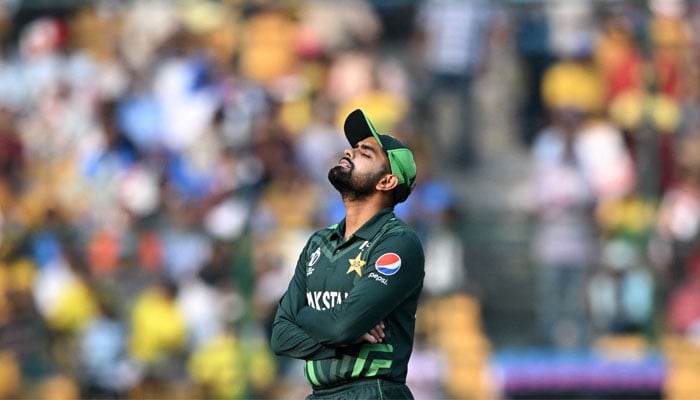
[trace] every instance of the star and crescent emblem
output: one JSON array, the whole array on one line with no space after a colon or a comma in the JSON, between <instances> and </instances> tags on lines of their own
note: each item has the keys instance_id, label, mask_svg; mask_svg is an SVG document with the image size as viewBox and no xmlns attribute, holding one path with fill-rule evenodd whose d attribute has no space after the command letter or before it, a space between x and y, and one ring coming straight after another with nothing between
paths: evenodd
<instances>
[{"instance_id":1,"label":"star and crescent emblem","mask_svg":"<svg viewBox=\"0 0 700 400\"><path fill-rule=\"evenodd\" d=\"M362 260L361 259L362 252L361 252L353 259L349 259L350 266L346 272L346 274L350 274L352 272L356 272L358 276L362 276L362 268L366 263L366 261Z\"/></svg>"}]
</instances>

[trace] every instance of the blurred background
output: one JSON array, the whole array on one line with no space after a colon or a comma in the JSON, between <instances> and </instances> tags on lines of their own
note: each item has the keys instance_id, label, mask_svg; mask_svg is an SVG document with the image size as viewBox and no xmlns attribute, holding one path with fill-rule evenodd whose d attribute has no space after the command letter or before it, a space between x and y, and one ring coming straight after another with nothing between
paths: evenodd
<instances>
[{"instance_id":1,"label":"blurred background","mask_svg":"<svg viewBox=\"0 0 700 400\"><path fill-rule=\"evenodd\" d=\"M395 212L418 229L426 254L426 275L408 384L419 399L633 398L698 399L700 390L700 2L677 0L622 1L298 0L141 1L2 0L0 10L0 398L67 399L303 398L309 391L300 361L275 356L269 349L269 330L278 300L290 279L299 253L311 232L341 220L344 207L325 176L347 145L341 130L343 118L354 108L364 108L379 130L399 137L413 148L419 167L417 190Z\"/></svg>"}]
</instances>

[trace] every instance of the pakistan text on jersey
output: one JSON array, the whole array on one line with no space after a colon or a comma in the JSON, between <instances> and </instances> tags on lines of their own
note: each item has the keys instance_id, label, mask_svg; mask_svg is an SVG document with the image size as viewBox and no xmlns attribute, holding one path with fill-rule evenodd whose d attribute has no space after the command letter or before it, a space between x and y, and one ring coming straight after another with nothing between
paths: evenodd
<instances>
[{"instance_id":1,"label":"pakistan text on jersey","mask_svg":"<svg viewBox=\"0 0 700 400\"><path fill-rule=\"evenodd\" d=\"M348 297L349 293L345 292L331 291L315 291L313 292L308 292L306 293L308 305L313 308L317 310L326 310L334 307L337 305L342 303L342 300Z\"/></svg>"}]
</instances>

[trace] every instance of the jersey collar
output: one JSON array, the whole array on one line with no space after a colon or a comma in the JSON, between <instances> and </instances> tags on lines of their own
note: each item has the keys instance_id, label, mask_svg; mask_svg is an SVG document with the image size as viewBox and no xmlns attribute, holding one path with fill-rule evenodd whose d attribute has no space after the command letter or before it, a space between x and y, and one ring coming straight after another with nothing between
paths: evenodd
<instances>
[{"instance_id":1,"label":"jersey collar","mask_svg":"<svg viewBox=\"0 0 700 400\"><path fill-rule=\"evenodd\" d=\"M370 240L374 238L384 224L392 218L394 217L393 208L388 207L381 210L363 225L353 236L366 240ZM337 235L342 238L344 234L346 224L345 217L337 226L333 235Z\"/></svg>"}]
</instances>

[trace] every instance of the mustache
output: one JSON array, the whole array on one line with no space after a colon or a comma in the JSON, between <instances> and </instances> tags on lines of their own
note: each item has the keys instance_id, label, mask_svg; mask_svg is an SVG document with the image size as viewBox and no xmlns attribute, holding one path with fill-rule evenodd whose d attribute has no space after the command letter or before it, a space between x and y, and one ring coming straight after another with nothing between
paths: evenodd
<instances>
[{"instance_id":1,"label":"mustache","mask_svg":"<svg viewBox=\"0 0 700 400\"><path fill-rule=\"evenodd\" d=\"M345 157L341 157L340 161L345 160L350 164L350 166L354 168L354 164L351 159L347 158L349 157L343 156Z\"/></svg>"}]
</instances>

